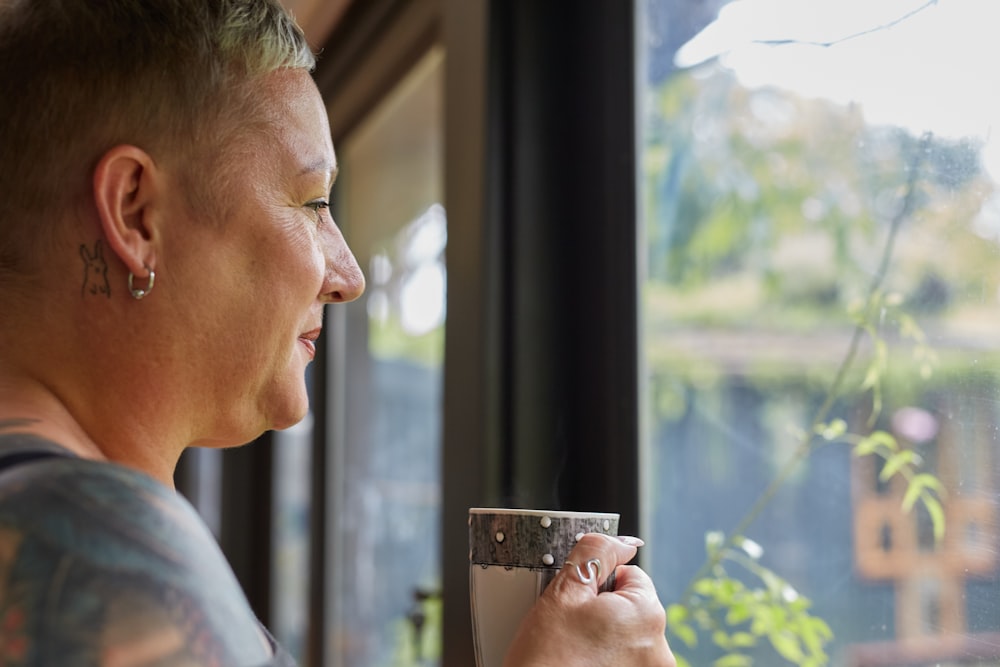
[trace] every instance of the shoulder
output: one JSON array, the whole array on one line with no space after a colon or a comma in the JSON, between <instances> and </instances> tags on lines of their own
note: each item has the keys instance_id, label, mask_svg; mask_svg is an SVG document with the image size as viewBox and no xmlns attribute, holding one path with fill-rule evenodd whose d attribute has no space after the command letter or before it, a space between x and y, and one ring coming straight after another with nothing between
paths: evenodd
<instances>
[{"instance_id":1,"label":"shoulder","mask_svg":"<svg viewBox=\"0 0 1000 667\"><path fill-rule=\"evenodd\" d=\"M22 660L8 664L79 664L84 665L263 664L267 658L256 621L229 567L208 530L185 499L141 473L120 466L74 458L51 458L0 472L0 654L16 653Z\"/></svg>"}]
</instances>

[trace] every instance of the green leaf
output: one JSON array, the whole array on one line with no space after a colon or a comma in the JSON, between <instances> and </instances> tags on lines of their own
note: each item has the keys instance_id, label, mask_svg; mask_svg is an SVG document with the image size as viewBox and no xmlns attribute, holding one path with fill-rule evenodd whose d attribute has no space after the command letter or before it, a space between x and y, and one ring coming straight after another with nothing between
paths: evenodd
<instances>
[{"instance_id":1,"label":"green leaf","mask_svg":"<svg viewBox=\"0 0 1000 667\"><path fill-rule=\"evenodd\" d=\"M898 318L900 335L905 339L909 338L919 343L923 343L927 339L923 331L912 317L905 313L901 313Z\"/></svg>"},{"instance_id":2,"label":"green leaf","mask_svg":"<svg viewBox=\"0 0 1000 667\"><path fill-rule=\"evenodd\" d=\"M719 630L712 633L712 640L716 645L725 650L729 650L731 647L731 643L729 635L726 632Z\"/></svg>"},{"instance_id":3,"label":"green leaf","mask_svg":"<svg viewBox=\"0 0 1000 667\"><path fill-rule=\"evenodd\" d=\"M751 658L748 656L740 654L731 653L716 660L712 663L714 667L751 667L753 663Z\"/></svg>"},{"instance_id":4,"label":"green leaf","mask_svg":"<svg viewBox=\"0 0 1000 667\"><path fill-rule=\"evenodd\" d=\"M710 531L705 534L705 548L710 557L714 556L725 542L725 537L723 533L719 531Z\"/></svg>"},{"instance_id":5,"label":"green leaf","mask_svg":"<svg viewBox=\"0 0 1000 667\"><path fill-rule=\"evenodd\" d=\"M688 608L684 605L680 604L672 604L667 607L666 612L667 624L670 626L678 625L686 622L690 615Z\"/></svg>"},{"instance_id":6,"label":"green leaf","mask_svg":"<svg viewBox=\"0 0 1000 667\"><path fill-rule=\"evenodd\" d=\"M798 638L793 633L786 631L770 633L768 637L772 645L779 654L791 663L798 664L804 657Z\"/></svg>"},{"instance_id":7,"label":"green leaf","mask_svg":"<svg viewBox=\"0 0 1000 667\"><path fill-rule=\"evenodd\" d=\"M795 589L789 585L786 588L786 593L791 592L794 596L792 600L788 603L788 608L792 613L804 615L811 606L811 602L807 597L799 595Z\"/></svg>"},{"instance_id":8,"label":"green leaf","mask_svg":"<svg viewBox=\"0 0 1000 667\"><path fill-rule=\"evenodd\" d=\"M768 635L784 631L788 624L788 612L779 604L775 604L770 607L768 615L769 619L769 624Z\"/></svg>"},{"instance_id":9,"label":"green leaf","mask_svg":"<svg viewBox=\"0 0 1000 667\"><path fill-rule=\"evenodd\" d=\"M928 473L921 473L915 477L915 480L920 479L922 484L923 484L928 488L933 490L939 495L943 495L945 492L945 488L942 482L935 475Z\"/></svg>"},{"instance_id":10,"label":"green leaf","mask_svg":"<svg viewBox=\"0 0 1000 667\"><path fill-rule=\"evenodd\" d=\"M698 642L697 634L693 627L685 623L669 626L668 627L668 631L681 640L684 644L690 648L693 648L697 646Z\"/></svg>"},{"instance_id":11,"label":"green leaf","mask_svg":"<svg viewBox=\"0 0 1000 667\"><path fill-rule=\"evenodd\" d=\"M691 667L691 664L682 656L674 653L675 663L676 661L676 667Z\"/></svg>"},{"instance_id":12,"label":"green leaf","mask_svg":"<svg viewBox=\"0 0 1000 667\"><path fill-rule=\"evenodd\" d=\"M800 632L801 641L810 655L817 656L825 656L823 649L823 645L827 639L833 638L829 628L822 620L815 617L805 617L801 625Z\"/></svg>"},{"instance_id":13,"label":"green leaf","mask_svg":"<svg viewBox=\"0 0 1000 667\"><path fill-rule=\"evenodd\" d=\"M881 375L881 366L876 362L872 362L869 366L864 379L861 385L861 390L863 391L873 388L878 382Z\"/></svg>"},{"instance_id":14,"label":"green leaf","mask_svg":"<svg viewBox=\"0 0 1000 667\"><path fill-rule=\"evenodd\" d=\"M743 590L744 586L740 581L733 579L724 579L719 582L715 592L715 599L721 604L727 607L731 605L735 597Z\"/></svg>"},{"instance_id":15,"label":"green leaf","mask_svg":"<svg viewBox=\"0 0 1000 667\"><path fill-rule=\"evenodd\" d=\"M872 454L882 449L887 450L887 457L898 450L899 446L894 436L882 430L878 430L873 432L869 435L861 440L854 448L854 452L856 456L862 456Z\"/></svg>"},{"instance_id":16,"label":"green leaf","mask_svg":"<svg viewBox=\"0 0 1000 667\"><path fill-rule=\"evenodd\" d=\"M736 632L731 637L731 645L737 648L747 648L755 646L757 642L757 638L752 634L748 632Z\"/></svg>"},{"instance_id":17,"label":"green leaf","mask_svg":"<svg viewBox=\"0 0 1000 667\"><path fill-rule=\"evenodd\" d=\"M834 633L827 623L823 619L816 617L812 617L812 626L818 636L825 641L831 641L834 637Z\"/></svg>"},{"instance_id":18,"label":"green leaf","mask_svg":"<svg viewBox=\"0 0 1000 667\"><path fill-rule=\"evenodd\" d=\"M727 625L732 626L740 625L750 619L752 615L750 607L748 604L741 602L736 602L729 609L725 619Z\"/></svg>"},{"instance_id":19,"label":"green leaf","mask_svg":"<svg viewBox=\"0 0 1000 667\"><path fill-rule=\"evenodd\" d=\"M713 596L718 584L717 580L710 578L704 578L699 580L693 585L692 589L696 593L707 598Z\"/></svg>"},{"instance_id":20,"label":"green leaf","mask_svg":"<svg viewBox=\"0 0 1000 667\"><path fill-rule=\"evenodd\" d=\"M945 513L939 500L928 493L921 494L921 499L930 516L932 522L934 535L936 544L940 544L944 538L945 528Z\"/></svg>"},{"instance_id":21,"label":"green leaf","mask_svg":"<svg viewBox=\"0 0 1000 667\"><path fill-rule=\"evenodd\" d=\"M875 360L883 370L887 367L888 353L888 346L885 340L878 338L875 341Z\"/></svg>"},{"instance_id":22,"label":"green leaf","mask_svg":"<svg viewBox=\"0 0 1000 667\"><path fill-rule=\"evenodd\" d=\"M903 499L902 507L906 512L910 511L916 501L926 489L932 489L941 494L944 490L942 483L934 475L927 473L922 473L915 476L911 479L908 487Z\"/></svg>"},{"instance_id":23,"label":"green leaf","mask_svg":"<svg viewBox=\"0 0 1000 667\"><path fill-rule=\"evenodd\" d=\"M909 512L912 508L914 504L919 497L923 490L923 486L915 480L911 480L903 499L901 506L905 512Z\"/></svg>"},{"instance_id":24,"label":"green leaf","mask_svg":"<svg viewBox=\"0 0 1000 667\"><path fill-rule=\"evenodd\" d=\"M882 410L883 401L882 396L881 384L878 384L873 387L872 396L872 410L868 420L867 421L868 426L871 427L877 420Z\"/></svg>"},{"instance_id":25,"label":"green leaf","mask_svg":"<svg viewBox=\"0 0 1000 667\"><path fill-rule=\"evenodd\" d=\"M836 419L827 424L816 424L815 432L828 441L832 441L844 435L847 431L847 423L842 419Z\"/></svg>"},{"instance_id":26,"label":"green leaf","mask_svg":"<svg viewBox=\"0 0 1000 667\"><path fill-rule=\"evenodd\" d=\"M772 596L780 598L781 593L785 586L785 582L772 571L763 568L759 574L762 581L765 585L768 591Z\"/></svg>"},{"instance_id":27,"label":"green leaf","mask_svg":"<svg viewBox=\"0 0 1000 667\"><path fill-rule=\"evenodd\" d=\"M880 481L884 482L888 480L897 473L905 466L914 462L917 457L915 453L911 450L904 450L895 454L888 458L879 475Z\"/></svg>"},{"instance_id":28,"label":"green leaf","mask_svg":"<svg viewBox=\"0 0 1000 667\"><path fill-rule=\"evenodd\" d=\"M689 647L695 647L697 644L697 634L695 629L687 622L691 615L689 610L685 605L679 604L674 604L667 607L666 612L668 630L682 641Z\"/></svg>"}]
</instances>

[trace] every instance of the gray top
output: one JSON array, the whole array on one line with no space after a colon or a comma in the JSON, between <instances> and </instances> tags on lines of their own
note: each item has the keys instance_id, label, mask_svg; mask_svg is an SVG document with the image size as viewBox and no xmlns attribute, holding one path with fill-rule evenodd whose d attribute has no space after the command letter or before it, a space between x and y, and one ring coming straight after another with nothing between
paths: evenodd
<instances>
[{"instance_id":1,"label":"gray top","mask_svg":"<svg viewBox=\"0 0 1000 667\"><path fill-rule=\"evenodd\" d=\"M13 433L0 435L0 645L6 658L19 665L97 665L111 655L144 655L143 650L165 658L162 664L180 664L294 667L295 661L261 628L216 541L191 505L180 495L146 475L120 465L81 459L57 444L32 435ZM262 639L271 642L274 655L269 657Z\"/></svg>"}]
</instances>

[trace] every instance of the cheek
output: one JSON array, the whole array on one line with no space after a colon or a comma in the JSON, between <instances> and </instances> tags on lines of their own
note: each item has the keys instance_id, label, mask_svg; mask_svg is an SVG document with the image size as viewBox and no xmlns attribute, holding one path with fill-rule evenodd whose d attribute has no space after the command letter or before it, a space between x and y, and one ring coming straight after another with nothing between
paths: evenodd
<instances>
[{"instance_id":1,"label":"cheek","mask_svg":"<svg viewBox=\"0 0 1000 667\"><path fill-rule=\"evenodd\" d=\"M293 215L286 215L280 225L279 238L274 241L288 255L284 261L300 269L313 266L316 261L322 262L320 257L322 253L321 246L322 228L313 220L298 211L293 211Z\"/></svg>"},{"instance_id":2,"label":"cheek","mask_svg":"<svg viewBox=\"0 0 1000 667\"><path fill-rule=\"evenodd\" d=\"M263 319L263 327L270 327L274 335L286 335L289 328L298 329L309 323L311 310L320 296L323 288L326 262L311 239L306 242L288 246L288 252L280 258L276 257L269 268L267 278L257 280L252 297L260 300L259 314Z\"/></svg>"},{"instance_id":3,"label":"cheek","mask_svg":"<svg viewBox=\"0 0 1000 667\"><path fill-rule=\"evenodd\" d=\"M311 230L310 234L306 235L297 246L295 254L291 261L290 268L293 266L298 278L299 288L304 289L308 286L310 301L319 295L324 281L327 264L321 243L321 239L318 230Z\"/></svg>"}]
</instances>

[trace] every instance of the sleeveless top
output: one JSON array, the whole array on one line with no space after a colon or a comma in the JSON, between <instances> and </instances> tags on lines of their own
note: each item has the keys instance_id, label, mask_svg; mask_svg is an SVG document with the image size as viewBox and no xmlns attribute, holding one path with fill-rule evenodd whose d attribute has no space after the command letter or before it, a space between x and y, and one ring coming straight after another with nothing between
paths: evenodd
<instances>
[{"instance_id":1,"label":"sleeveless top","mask_svg":"<svg viewBox=\"0 0 1000 667\"><path fill-rule=\"evenodd\" d=\"M0 554L0 624L0 655L19 658L16 664L47 666L65 663L65 656L88 655L96 629L112 604L100 594L114 589L117 618L128 622L128 609L117 598L132 585L144 596L148 590L171 611L163 611L167 621L184 629L193 656L204 655L206 663L251 667L295 667L296 662L257 620L215 540L192 506L179 494L137 471L114 464L83 459L50 441L27 433L0 434L0 530L15 536L16 556L11 549ZM271 646L272 657L261 659L262 650L257 628Z\"/></svg>"}]
</instances>

